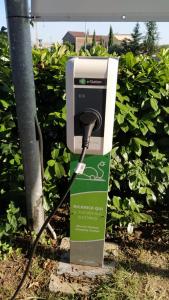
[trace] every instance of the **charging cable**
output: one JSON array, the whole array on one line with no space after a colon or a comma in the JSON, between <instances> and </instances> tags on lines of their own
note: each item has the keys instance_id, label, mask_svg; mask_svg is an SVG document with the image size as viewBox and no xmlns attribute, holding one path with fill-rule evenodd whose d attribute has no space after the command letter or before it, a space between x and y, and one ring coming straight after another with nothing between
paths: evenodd
<instances>
[{"instance_id":1,"label":"charging cable","mask_svg":"<svg viewBox=\"0 0 169 300\"><path fill-rule=\"evenodd\" d=\"M78 164L74 172L71 177L66 191L58 205L53 209L45 221L38 233L34 241L30 250L29 258L28 263L25 270L21 280L16 290L10 300L15 300L25 280L31 266L32 259L35 253L36 248L39 240L44 230L47 226L51 219L62 205L66 198L75 179L77 175L78 174L82 174L85 168L85 163L84 165L83 161L85 157L86 151L88 149L90 141L90 137L94 128L97 119L95 115L91 113L83 112L79 117L83 129L82 150L78 163Z\"/></svg>"}]
</instances>

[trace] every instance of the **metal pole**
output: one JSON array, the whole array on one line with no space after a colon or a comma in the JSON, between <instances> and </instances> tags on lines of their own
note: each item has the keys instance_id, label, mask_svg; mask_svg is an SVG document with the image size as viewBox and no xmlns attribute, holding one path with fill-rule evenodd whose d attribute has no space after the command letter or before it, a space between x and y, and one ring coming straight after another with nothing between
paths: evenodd
<instances>
[{"instance_id":1,"label":"metal pole","mask_svg":"<svg viewBox=\"0 0 169 300\"><path fill-rule=\"evenodd\" d=\"M10 46L11 62L14 87L15 91L16 107L21 147L23 158L24 172L26 195L26 202L28 223L37 233L44 222L44 210L42 204L42 188L41 169L39 148L39 144L36 135L35 121L36 111L36 105L34 81L32 61L32 53L30 31L30 24L28 6L27 0L5 0L7 21L8 21L8 30Z\"/></svg>"}]
</instances>

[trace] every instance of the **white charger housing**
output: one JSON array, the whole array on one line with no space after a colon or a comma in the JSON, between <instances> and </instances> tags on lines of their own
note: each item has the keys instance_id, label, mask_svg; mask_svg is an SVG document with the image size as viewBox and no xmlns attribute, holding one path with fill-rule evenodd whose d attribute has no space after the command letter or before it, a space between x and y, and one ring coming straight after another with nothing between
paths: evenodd
<instances>
[{"instance_id":1,"label":"white charger housing","mask_svg":"<svg viewBox=\"0 0 169 300\"><path fill-rule=\"evenodd\" d=\"M82 127L78 117L81 113L92 111L97 113L99 121L90 138L90 143L86 153L89 154L104 155L111 151L112 147L113 131L115 108L116 88L118 68L118 59L114 58L86 57L73 57L68 60L66 68L66 88L67 120L67 145L71 152L79 154L82 149Z\"/></svg>"}]
</instances>

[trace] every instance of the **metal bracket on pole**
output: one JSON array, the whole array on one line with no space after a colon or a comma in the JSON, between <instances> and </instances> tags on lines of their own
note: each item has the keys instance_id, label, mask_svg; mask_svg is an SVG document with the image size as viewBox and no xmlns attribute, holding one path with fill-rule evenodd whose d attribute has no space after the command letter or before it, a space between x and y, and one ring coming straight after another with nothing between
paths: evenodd
<instances>
[{"instance_id":1,"label":"metal bracket on pole","mask_svg":"<svg viewBox=\"0 0 169 300\"><path fill-rule=\"evenodd\" d=\"M32 52L30 30L30 24L28 6L27 0L5 0L7 21L8 23L8 30L10 46L11 62L14 87L15 91L16 107L20 139L21 147L23 158L24 172L26 195L26 200L28 223L37 233L44 222L44 211L42 203L42 186L41 169L39 148L39 144L36 138L36 129L35 125L36 109L36 103L32 59Z\"/></svg>"}]
</instances>

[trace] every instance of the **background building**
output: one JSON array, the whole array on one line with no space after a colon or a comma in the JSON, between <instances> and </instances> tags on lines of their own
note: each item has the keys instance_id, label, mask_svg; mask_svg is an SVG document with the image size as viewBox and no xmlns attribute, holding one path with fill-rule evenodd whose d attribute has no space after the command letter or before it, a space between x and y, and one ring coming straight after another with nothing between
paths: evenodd
<instances>
[{"instance_id":1,"label":"background building","mask_svg":"<svg viewBox=\"0 0 169 300\"><path fill-rule=\"evenodd\" d=\"M93 35L89 35L84 32L68 31L63 38L63 42L64 44L68 43L74 46L75 51L79 51L80 49L86 45L92 45L93 37ZM131 40L132 38L130 34L114 34L113 37L113 43L117 45L119 45L125 40ZM109 39L108 35L95 35L95 40L96 44L101 44L105 47L107 48L108 46L108 39Z\"/></svg>"}]
</instances>

